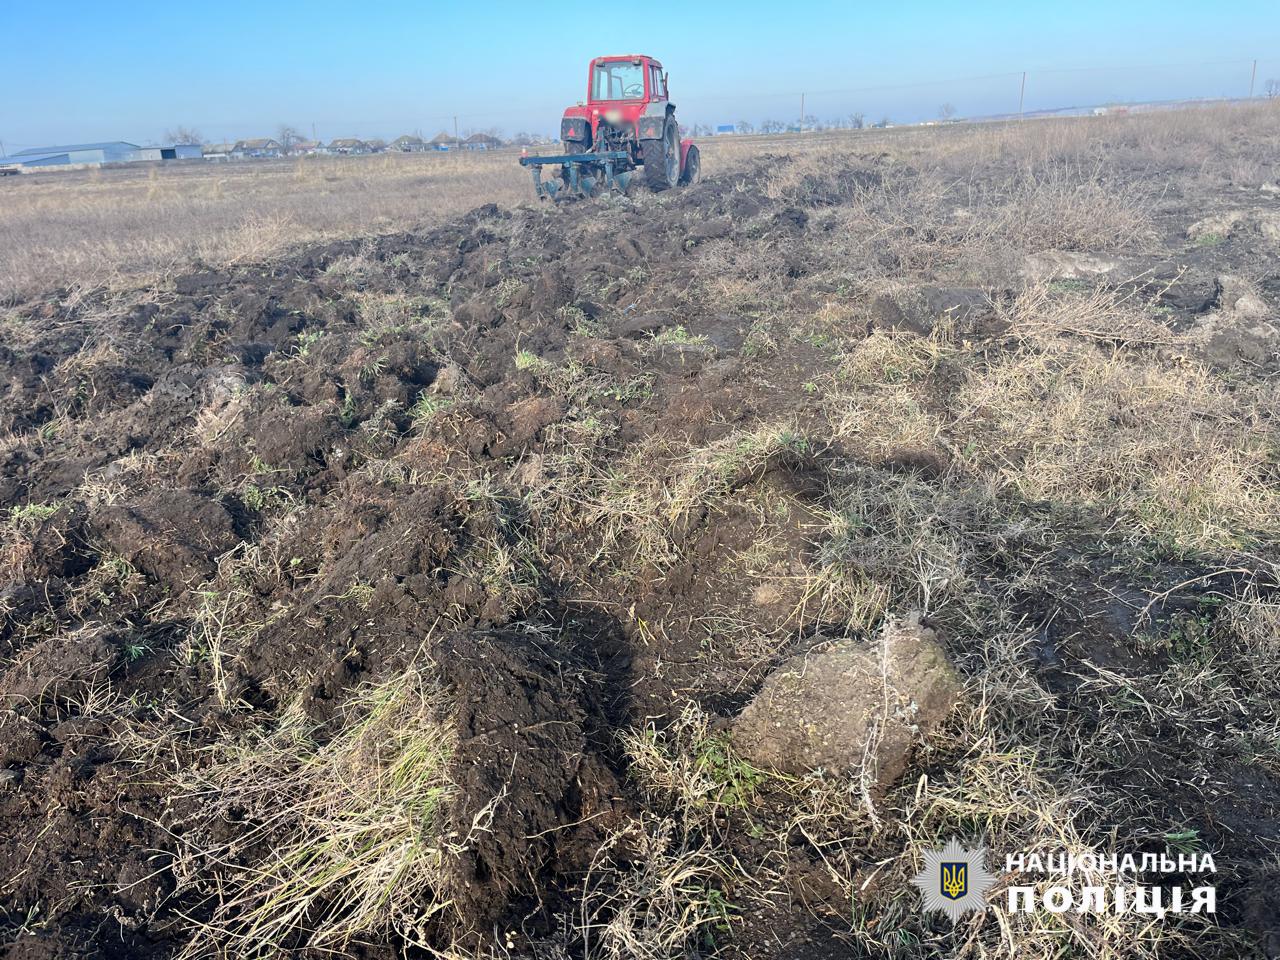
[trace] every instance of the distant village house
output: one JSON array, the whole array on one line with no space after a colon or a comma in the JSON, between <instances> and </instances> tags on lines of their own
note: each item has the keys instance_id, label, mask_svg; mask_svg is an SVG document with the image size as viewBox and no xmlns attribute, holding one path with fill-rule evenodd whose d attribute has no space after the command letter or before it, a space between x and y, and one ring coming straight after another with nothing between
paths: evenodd
<instances>
[{"instance_id":1,"label":"distant village house","mask_svg":"<svg viewBox=\"0 0 1280 960\"><path fill-rule=\"evenodd\" d=\"M268 138L243 140L236 143L231 152L231 158L236 159L248 159L277 158L282 156L284 152L282 145L276 140Z\"/></svg>"},{"instance_id":2,"label":"distant village house","mask_svg":"<svg viewBox=\"0 0 1280 960\"><path fill-rule=\"evenodd\" d=\"M482 133L475 133L462 142L462 146L466 149L471 150L484 150L493 149L502 146L502 142L498 138L488 134Z\"/></svg>"},{"instance_id":3,"label":"distant village house","mask_svg":"<svg viewBox=\"0 0 1280 960\"><path fill-rule=\"evenodd\" d=\"M353 138L334 139L327 148L328 153L336 155L364 155L370 152L369 146L364 141Z\"/></svg>"}]
</instances>

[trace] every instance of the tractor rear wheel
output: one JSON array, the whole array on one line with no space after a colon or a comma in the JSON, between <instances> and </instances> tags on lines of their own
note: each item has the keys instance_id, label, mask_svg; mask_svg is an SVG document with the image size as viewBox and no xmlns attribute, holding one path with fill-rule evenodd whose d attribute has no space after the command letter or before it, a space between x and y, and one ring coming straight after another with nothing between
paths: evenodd
<instances>
[{"instance_id":1,"label":"tractor rear wheel","mask_svg":"<svg viewBox=\"0 0 1280 960\"><path fill-rule=\"evenodd\" d=\"M679 178L680 185L687 185L696 182L700 173L700 157L698 147L691 145L685 158L684 167Z\"/></svg>"},{"instance_id":2,"label":"tractor rear wheel","mask_svg":"<svg viewBox=\"0 0 1280 960\"><path fill-rule=\"evenodd\" d=\"M642 155L646 184L655 191L661 191L673 187L677 184L679 173L679 147L676 123L668 122L665 127L664 134L660 140L642 140Z\"/></svg>"}]
</instances>

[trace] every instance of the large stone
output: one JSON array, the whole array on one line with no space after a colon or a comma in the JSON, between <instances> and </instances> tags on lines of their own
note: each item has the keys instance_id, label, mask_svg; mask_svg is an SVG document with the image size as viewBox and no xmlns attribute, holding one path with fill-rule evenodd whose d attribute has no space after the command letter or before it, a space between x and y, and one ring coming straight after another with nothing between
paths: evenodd
<instances>
[{"instance_id":1,"label":"large stone","mask_svg":"<svg viewBox=\"0 0 1280 960\"><path fill-rule=\"evenodd\" d=\"M752 763L799 777L819 769L835 775L863 774L874 792L880 792L905 772L911 747L938 726L959 698L963 686L932 629L922 626L917 613L887 624L872 644L846 639L825 650L792 658L768 677L759 693L735 721L732 738L742 755Z\"/></svg>"}]
</instances>

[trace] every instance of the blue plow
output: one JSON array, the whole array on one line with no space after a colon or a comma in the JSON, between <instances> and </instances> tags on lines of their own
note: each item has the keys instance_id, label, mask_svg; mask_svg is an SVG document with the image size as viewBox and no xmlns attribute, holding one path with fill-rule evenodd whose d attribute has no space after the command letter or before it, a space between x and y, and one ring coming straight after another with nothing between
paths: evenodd
<instances>
[{"instance_id":1,"label":"blue plow","mask_svg":"<svg viewBox=\"0 0 1280 960\"><path fill-rule=\"evenodd\" d=\"M624 191L632 175L632 171L616 169L629 163L631 156L627 151L605 151L607 152L573 154L550 156L529 156L520 158L520 164L531 169L535 189L540 199L556 199L561 195L593 197L603 186ZM562 178L543 181L541 169L546 166L562 166Z\"/></svg>"}]
</instances>

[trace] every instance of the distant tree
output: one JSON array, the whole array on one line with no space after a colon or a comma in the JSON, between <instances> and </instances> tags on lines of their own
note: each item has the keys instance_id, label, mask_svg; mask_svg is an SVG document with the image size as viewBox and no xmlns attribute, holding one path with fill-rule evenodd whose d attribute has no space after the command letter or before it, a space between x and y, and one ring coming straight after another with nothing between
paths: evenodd
<instances>
[{"instance_id":1,"label":"distant tree","mask_svg":"<svg viewBox=\"0 0 1280 960\"><path fill-rule=\"evenodd\" d=\"M955 116L957 111L955 106L948 102L941 105L938 110L938 114L939 118L945 121L951 120Z\"/></svg>"},{"instance_id":2,"label":"distant tree","mask_svg":"<svg viewBox=\"0 0 1280 960\"><path fill-rule=\"evenodd\" d=\"M773 119L766 119L761 122L760 127L761 131L768 134L779 133L786 129L786 124L781 121Z\"/></svg>"},{"instance_id":3,"label":"distant tree","mask_svg":"<svg viewBox=\"0 0 1280 960\"><path fill-rule=\"evenodd\" d=\"M848 118L849 124L852 129L859 130L863 129L865 120L865 115L861 112L852 112Z\"/></svg>"},{"instance_id":4,"label":"distant tree","mask_svg":"<svg viewBox=\"0 0 1280 960\"><path fill-rule=\"evenodd\" d=\"M285 152L291 151L295 145L305 139L301 132L298 129L287 124L279 124L275 138Z\"/></svg>"},{"instance_id":5,"label":"distant tree","mask_svg":"<svg viewBox=\"0 0 1280 960\"><path fill-rule=\"evenodd\" d=\"M806 129L813 130L817 130L821 129L821 124L817 117L811 114L807 114L801 118L800 123L802 131Z\"/></svg>"},{"instance_id":6,"label":"distant tree","mask_svg":"<svg viewBox=\"0 0 1280 960\"><path fill-rule=\"evenodd\" d=\"M754 132L754 126L749 120L739 120L736 125L737 132L741 134L750 134Z\"/></svg>"},{"instance_id":7,"label":"distant tree","mask_svg":"<svg viewBox=\"0 0 1280 960\"><path fill-rule=\"evenodd\" d=\"M892 125L891 117L885 116L873 125L874 128L883 129Z\"/></svg>"},{"instance_id":8,"label":"distant tree","mask_svg":"<svg viewBox=\"0 0 1280 960\"><path fill-rule=\"evenodd\" d=\"M198 130L182 126L164 131L164 142L177 145L198 145L204 142L203 136Z\"/></svg>"},{"instance_id":9,"label":"distant tree","mask_svg":"<svg viewBox=\"0 0 1280 960\"><path fill-rule=\"evenodd\" d=\"M1268 98L1275 98L1280 97L1280 78L1272 78L1267 81L1266 86L1266 93Z\"/></svg>"}]
</instances>

